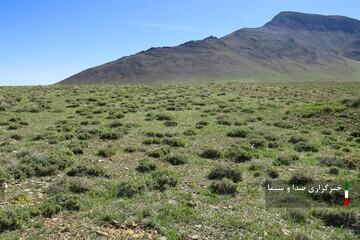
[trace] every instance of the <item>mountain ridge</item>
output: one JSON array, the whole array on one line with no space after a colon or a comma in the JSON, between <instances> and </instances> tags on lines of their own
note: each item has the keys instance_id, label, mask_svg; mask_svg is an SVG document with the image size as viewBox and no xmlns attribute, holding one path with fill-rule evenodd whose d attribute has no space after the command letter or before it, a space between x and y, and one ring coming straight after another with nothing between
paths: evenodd
<instances>
[{"instance_id":1,"label":"mountain ridge","mask_svg":"<svg viewBox=\"0 0 360 240\"><path fill-rule=\"evenodd\" d=\"M313 74L321 78L339 78L350 75L360 70L357 64L360 59L360 20L334 15L329 16L285 11L278 14L266 24L257 28L244 28L219 38L210 36L201 40L194 40L172 47L156 47L97 66L83 71L59 82L61 84L143 83L161 81L173 81L191 79L219 79L232 78L237 79L273 75L294 77L304 74Z\"/></svg>"}]
</instances>

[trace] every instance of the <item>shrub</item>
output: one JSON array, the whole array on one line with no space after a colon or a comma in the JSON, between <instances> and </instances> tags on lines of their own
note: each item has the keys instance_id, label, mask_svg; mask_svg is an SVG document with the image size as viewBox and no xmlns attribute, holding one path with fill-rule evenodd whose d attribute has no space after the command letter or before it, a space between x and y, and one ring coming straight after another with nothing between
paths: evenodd
<instances>
[{"instance_id":1,"label":"shrub","mask_svg":"<svg viewBox=\"0 0 360 240\"><path fill-rule=\"evenodd\" d=\"M355 108L360 108L360 97L358 97L358 98L351 101L350 106L350 107Z\"/></svg>"},{"instance_id":2,"label":"shrub","mask_svg":"<svg viewBox=\"0 0 360 240\"><path fill-rule=\"evenodd\" d=\"M181 139L177 139L167 138L163 140L163 143L168 145L172 147L185 147L185 140Z\"/></svg>"},{"instance_id":3,"label":"shrub","mask_svg":"<svg viewBox=\"0 0 360 240\"><path fill-rule=\"evenodd\" d=\"M49 218L56 214L60 212L62 208L61 207L56 201L55 199L50 199L46 201L45 201L40 208L40 211L43 216Z\"/></svg>"},{"instance_id":4,"label":"shrub","mask_svg":"<svg viewBox=\"0 0 360 240\"><path fill-rule=\"evenodd\" d=\"M274 126L279 127L277 128L290 129L293 127L290 123L286 122L278 122L274 123Z\"/></svg>"},{"instance_id":5,"label":"shrub","mask_svg":"<svg viewBox=\"0 0 360 240\"><path fill-rule=\"evenodd\" d=\"M274 162L273 160L273 165L275 166L279 166L283 165L287 166L293 163L294 162L299 160L299 157L297 155L293 154L294 155L282 155L278 157Z\"/></svg>"},{"instance_id":6,"label":"shrub","mask_svg":"<svg viewBox=\"0 0 360 240\"><path fill-rule=\"evenodd\" d=\"M298 223L302 222L306 222L305 221L308 215L308 211L304 209L300 209L294 208L296 209L291 209L288 211L289 217L293 220Z\"/></svg>"},{"instance_id":7,"label":"shrub","mask_svg":"<svg viewBox=\"0 0 360 240\"><path fill-rule=\"evenodd\" d=\"M302 136L292 136L289 140L288 142L294 144L301 142L307 142L307 139Z\"/></svg>"},{"instance_id":8,"label":"shrub","mask_svg":"<svg viewBox=\"0 0 360 240\"><path fill-rule=\"evenodd\" d=\"M190 129L185 131L182 133L186 136L192 136L196 135L196 132L193 130Z\"/></svg>"},{"instance_id":9,"label":"shrub","mask_svg":"<svg viewBox=\"0 0 360 240\"><path fill-rule=\"evenodd\" d=\"M164 136L164 134L163 133L151 132L147 132L144 134L148 137L150 137L163 138Z\"/></svg>"},{"instance_id":10,"label":"shrub","mask_svg":"<svg viewBox=\"0 0 360 240\"><path fill-rule=\"evenodd\" d=\"M248 150L242 149L235 149L235 148L228 151L227 156L233 161L237 163L239 163L249 161L251 160L253 156L252 155Z\"/></svg>"},{"instance_id":11,"label":"shrub","mask_svg":"<svg viewBox=\"0 0 360 240\"><path fill-rule=\"evenodd\" d=\"M279 148L279 144L276 142L269 142L268 144L268 148L275 149L275 148Z\"/></svg>"},{"instance_id":12,"label":"shrub","mask_svg":"<svg viewBox=\"0 0 360 240\"><path fill-rule=\"evenodd\" d=\"M260 138L254 138L249 141L252 147L255 148L261 148L265 146L265 140Z\"/></svg>"},{"instance_id":13,"label":"shrub","mask_svg":"<svg viewBox=\"0 0 360 240\"><path fill-rule=\"evenodd\" d=\"M335 167L331 167L333 168L330 168L329 173L330 174L334 175L338 175L339 173L339 169Z\"/></svg>"},{"instance_id":14,"label":"shrub","mask_svg":"<svg viewBox=\"0 0 360 240\"><path fill-rule=\"evenodd\" d=\"M164 148L155 149L149 152L148 155L151 157L156 158L160 158L165 156L170 153L170 148L168 147L162 147Z\"/></svg>"},{"instance_id":15,"label":"shrub","mask_svg":"<svg viewBox=\"0 0 360 240\"><path fill-rule=\"evenodd\" d=\"M104 170L98 167L92 166L75 166L67 172L67 175L70 176L76 176L80 177L84 176L88 176L93 177L91 176L98 177L108 177Z\"/></svg>"},{"instance_id":16,"label":"shrub","mask_svg":"<svg viewBox=\"0 0 360 240\"><path fill-rule=\"evenodd\" d=\"M109 145L105 147L104 148L99 150L97 154L98 156L107 158L115 155L117 151L115 146L111 145Z\"/></svg>"},{"instance_id":17,"label":"shrub","mask_svg":"<svg viewBox=\"0 0 360 240\"><path fill-rule=\"evenodd\" d=\"M14 230L20 228L19 220L18 216L16 212L12 210L5 210L1 209L0 212L0 233L10 230Z\"/></svg>"},{"instance_id":18,"label":"shrub","mask_svg":"<svg viewBox=\"0 0 360 240\"><path fill-rule=\"evenodd\" d=\"M228 138L229 137L244 138L248 135L248 130L244 129L243 129L237 128L239 129L235 129L227 133Z\"/></svg>"},{"instance_id":19,"label":"shrub","mask_svg":"<svg viewBox=\"0 0 360 240\"><path fill-rule=\"evenodd\" d=\"M153 171L155 170L157 166L156 165L153 161L145 159L146 160L141 160L139 163L139 164L136 168L137 171L142 172L148 172Z\"/></svg>"},{"instance_id":20,"label":"shrub","mask_svg":"<svg viewBox=\"0 0 360 240\"><path fill-rule=\"evenodd\" d=\"M298 173L299 174L295 174L290 178L289 183L290 184L292 184L300 186L309 184L313 183L313 179L311 177L303 175Z\"/></svg>"},{"instance_id":21,"label":"shrub","mask_svg":"<svg viewBox=\"0 0 360 240\"><path fill-rule=\"evenodd\" d=\"M69 190L73 193L77 193L75 194L82 193L86 192L90 190L89 184L85 181L81 179L77 179L69 182Z\"/></svg>"},{"instance_id":22,"label":"shrub","mask_svg":"<svg viewBox=\"0 0 360 240\"><path fill-rule=\"evenodd\" d=\"M274 179L279 177L279 173L274 169L269 169L267 173L269 177L270 177Z\"/></svg>"},{"instance_id":23,"label":"shrub","mask_svg":"<svg viewBox=\"0 0 360 240\"><path fill-rule=\"evenodd\" d=\"M123 126L123 125L124 124L119 121L114 121L110 123L109 126L111 128L115 128Z\"/></svg>"},{"instance_id":24,"label":"shrub","mask_svg":"<svg viewBox=\"0 0 360 240\"><path fill-rule=\"evenodd\" d=\"M296 233L295 240L310 240L310 238L305 235L304 235L300 233L298 233L297 235Z\"/></svg>"},{"instance_id":25,"label":"shrub","mask_svg":"<svg viewBox=\"0 0 360 240\"><path fill-rule=\"evenodd\" d=\"M163 191L170 187L175 187L178 183L178 179L177 175L173 172L168 170L164 170L160 171L157 171L152 174L152 181L153 179L152 188L153 188L157 190Z\"/></svg>"},{"instance_id":26,"label":"shrub","mask_svg":"<svg viewBox=\"0 0 360 240\"><path fill-rule=\"evenodd\" d=\"M354 131L350 133L350 136L355 137L355 138L360 137L360 131Z\"/></svg>"},{"instance_id":27,"label":"shrub","mask_svg":"<svg viewBox=\"0 0 360 240\"><path fill-rule=\"evenodd\" d=\"M360 232L359 233L360 216L353 212L343 211L339 211L341 212L322 212L318 214L317 215L324 221L327 226L349 228L355 230L355 232L359 234Z\"/></svg>"},{"instance_id":28,"label":"shrub","mask_svg":"<svg viewBox=\"0 0 360 240\"><path fill-rule=\"evenodd\" d=\"M166 121L165 120L164 125L169 127L173 126L177 126L177 122L173 121Z\"/></svg>"},{"instance_id":29,"label":"shrub","mask_svg":"<svg viewBox=\"0 0 360 240\"><path fill-rule=\"evenodd\" d=\"M200 155L202 157L208 159L217 159L221 158L221 154L222 155L220 151L216 149L207 149L203 151Z\"/></svg>"},{"instance_id":30,"label":"shrub","mask_svg":"<svg viewBox=\"0 0 360 240\"><path fill-rule=\"evenodd\" d=\"M172 120L172 117L170 115L166 114L157 114L156 116L155 114L155 119L161 121L168 121Z\"/></svg>"},{"instance_id":31,"label":"shrub","mask_svg":"<svg viewBox=\"0 0 360 240\"><path fill-rule=\"evenodd\" d=\"M217 194L223 195L228 194L235 194L237 191L237 187L235 183L228 179L223 179L221 180L212 182L210 186L211 191Z\"/></svg>"},{"instance_id":32,"label":"shrub","mask_svg":"<svg viewBox=\"0 0 360 240\"><path fill-rule=\"evenodd\" d=\"M168 162L173 165L182 165L187 163L188 161L188 159L183 155L177 154L173 154L168 156L164 159Z\"/></svg>"},{"instance_id":33,"label":"shrub","mask_svg":"<svg viewBox=\"0 0 360 240\"><path fill-rule=\"evenodd\" d=\"M195 126L197 129L201 129L208 125L209 123L206 121L203 120L198 122L195 124Z\"/></svg>"},{"instance_id":34,"label":"shrub","mask_svg":"<svg viewBox=\"0 0 360 240\"><path fill-rule=\"evenodd\" d=\"M132 146L129 146L125 148L124 151L130 153L132 153L136 151L136 147Z\"/></svg>"},{"instance_id":35,"label":"shrub","mask_svg":"<svg viewBox=\"0 0 360 240\"><path fill-rule=\"evenodd\" d=\"M159 144L161 143L161 139L159 138L148 138L144 140L143 143L143 144L150 145L155 144Z\"/></svg>"},{"instance_id":36,"label":"shrub","mask_svg":"<svg viewBox=\"0 0 360 240\"><path fill-rule=\"evenodd\" d=\"M80 209L80 199L76 196L69 194L60 194L55 197L56 201L62 208L63 209L71 211L79 211Z\"/></svg>"},{"instance_id":37,"label":"shrub","mask_svg":"<svg viewBox=\"0 0 360 240\"><path fill-rule=\"evenodd\" d=\"M358 168L358 165L355 160L349 159L341 159L335 156L333 157L318 157L318 161L322 164L323 164L329 167L334 166L341 168L354 169Z\"/></svg>"},{"instance_id":38,"label":"shrub","mask_svg":"<svg viewBox=\"0 0 360 240\"><path fill-rule=\"evenodd\" d=\"M227 120L221 119L217 121L218 126L219 125L223 125L228 126L232 125L232 122Z\"/></svg>"},{"instance_id":39,"label":"shrub","mask_svg":"<svg viewBox=\"0 0 360 240\"><path fill-rule=\"evenodd\" d=\"M122 137L122 135L118 132L104 132L100 134L100 139L105 140L116 140Z\"/></svg>"},{"instance_id":40,"label":"shrub","mask_svg":"<svg viewBox=\"0 0 360 240\"><path fill-rule=\"evenodd\" d=\"M249 166L248 170L251 171L257 171L262 169L262 167L258 165L253 164Z\"/></svg>"},{"instance_id":41,"label":"shrub","mask_svg":"<svg viewBox=\"0 0 360 240\"><path fill-rule=\"evenodd\" d=\"M14 176L14 177L18 179L23 177L27 177L38 176L36 177L48 176L56 174L59 170L63 170L72 163L72 161L69 156L66 155L59 152L54 152L49 155L35 151L24 151L17 154L17 158L19 159L18 165L10 167L10 171Z\"/></svg>"},{"instance_id":42,"label":"shrub","mask_svg":"<svg viewBox=\"0 0 360 240\"><path fill-rule=\"evenodd\" d=\"M10 137L11 138L18 141L22 139L22 136L18 134L14 134L10 135Z\"/></svg>"},{"instance_id":43,"label":"shrub","mask_svg":"<svg viewBox=\"0 0 360 240\"><path fill-rule=\"evenodd\" d=\"M138 182L133 180L132 182L122 182L118 185L117 190L117 196L120 197L126 197L130 198L134 196L135 195L140 194L144 189L144 185Z\"/></svg>"},{"instance_id":44,"label":"shrub","mask_svg":"<svg viewBox=\"0 0 360 240\"><path fill-rule=\"evenodd\" d=\"M82 133L78 133L77 138L80 140L87 140L91 138L91 135L89 133L85 132L80 132Z\"/></svg>"},{"instance_id":45,"label":"shrub","mask_svg":"<svg viewBox=\"0 0 360 240\"><path fill-rule=\"evenodd\" d=\"M298 152L318 152L318 148L316 146L309 143L301 142L297 143L294 147L294 149Z\"/></svg>"},{"instance_id":46,"label":"shrub","mask_svg":"<svg viewBox=\"0 0 360 240\"><path fill-rule=\"evenodd\" d=\"M208 176L209 179L216 179L220 180L224 178L227 178L233 181L234 182L238 182L242 181L242 175L239 169L232 169L228 167L222 166L221 166L212 170Z\"/></svg>"},{"instance_id":47,"label":"shrub","mask_svg":"<svg viewBox=\"0 0 360 240\"><path fill-rule=\"evenodd\" d=\"M329 205L339 205L343 204L344 194L345 193L337 191L333 193L330 193L325 191L324 193L319 192L311 194L310 193L311 198L319 202L323 202L328 204ZM356 197L356 194L352 194L355 195L355 196L352 197L355 199Z\"/></svg>"},{"instance_id":48,"label":"shrub","mask_svg":"<svg viewBox=\"0 0 360 240\"><path fill-rule=\"evenodd\" d=\"M71 152L77 155L83 154L84 153L83 149L89 145L85 142L79 141L73 141L71 142L66 146L71 150Z\"/></svg>"}]
</instances>

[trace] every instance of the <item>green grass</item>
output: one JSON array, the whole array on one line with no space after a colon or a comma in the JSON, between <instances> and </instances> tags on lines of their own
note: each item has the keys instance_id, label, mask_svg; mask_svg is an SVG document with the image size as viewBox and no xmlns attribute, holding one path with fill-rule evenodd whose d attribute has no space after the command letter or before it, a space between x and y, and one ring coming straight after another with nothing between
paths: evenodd
<instances>
[{"instance_id":1,"label":"green grass","mask_svg":"<svg viewBox=\"0 0 360 240\"><path fill-rule=\"evenodd\" d=\"M310 239L359 239L359 208L311 209L294 210L275 208L265 208L262 186L268 178L297 182L313 180L333 181L346 179L359 182L360 122L360 109L358 105L360 83L314 82L267 83L234 81L192 84L170 84L101 86L0 87L0 185L8 187L0 192L0 239L19 239L22 235L29 239L59 239L65 232L73 239L97 239L105 234L115 239L157 239L162 236L172 239L188 239L197 236L201 239ZM341 223L335 219L345 219Z\"/></svg>"}]
</instances>

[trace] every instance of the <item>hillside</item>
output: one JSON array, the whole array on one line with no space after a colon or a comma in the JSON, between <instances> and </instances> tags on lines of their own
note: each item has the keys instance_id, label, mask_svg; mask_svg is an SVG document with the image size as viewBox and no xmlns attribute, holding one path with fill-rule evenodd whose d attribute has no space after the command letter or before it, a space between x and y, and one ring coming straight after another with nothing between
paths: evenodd
<instances>
[{"instance_id":1,"label":"hillside","mask_svg":"<svg viewBox=\"0 0 360 240\"><path fill-rule=\"evenodd\" d=\"M282 77L328 79L348 79L360 73L360 21L342 16L328 16L291 12L281 12L263 26L258 28L244 28L220 38L210 37L196 41L190 41L175 47L163 47L153 48L95 67L86 70L72 76L60 82L60 84L74 84L129 83L138 83L162 81L205 79L274 78Z\"/></svg>"}]
</instances>

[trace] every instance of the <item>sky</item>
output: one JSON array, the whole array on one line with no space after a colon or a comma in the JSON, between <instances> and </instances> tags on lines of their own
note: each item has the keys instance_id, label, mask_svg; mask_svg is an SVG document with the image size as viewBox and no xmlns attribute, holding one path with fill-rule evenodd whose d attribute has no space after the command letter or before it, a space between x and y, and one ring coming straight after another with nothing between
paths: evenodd
<instances>
[{"instance_id":1,"label":"sky","mask_svg":"<svg viewBox=\"0 0 360 240\"><path fill-rule=\"evenodd\" d=\"M360 1L356 0L206 0L183 0L179 1L159 0L22 0L0 0L0 85L41 85L52 84L87 68L94 66L145 50L151 47L174 46L187 41L201 39L211 36L221 37L227 34L244 27L257 27L264 24L281 11L293 11L331 15L342 15L354 18L360 19Z\"/></svg>"}]
</instances>

